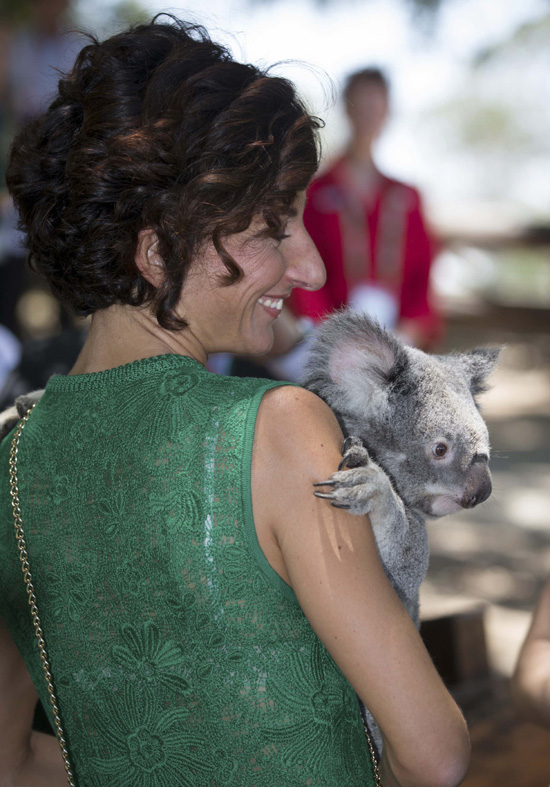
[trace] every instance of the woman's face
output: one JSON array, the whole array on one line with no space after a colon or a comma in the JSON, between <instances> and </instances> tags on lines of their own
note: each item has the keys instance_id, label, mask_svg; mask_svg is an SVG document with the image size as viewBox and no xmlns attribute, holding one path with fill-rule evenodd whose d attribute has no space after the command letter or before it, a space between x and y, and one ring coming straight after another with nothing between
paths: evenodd
<instances>
[{"instance_id":1,"label":"woman's face","mask_svg":"<svg viewBox=\"0 0 550 787\"><path fill-rule=\"evenodd\" d=\"M325 269L318 252L303 224L303 213L305 205L305 191L298 195L284 230L284 237L272 238L262 236L263 222L256 217L246 231L229 236L223 242L226 250L240 267L243 275L239 281L226 287L220 279L228 272L211 242L191 267L185 281L177 312L188 322L189 330L207 354L226 351L241 354L255 355L268 352L273 342L273 328L284 302L296 286L312 290L319 289L325 282Z\"/></svg>"}]
</instances>

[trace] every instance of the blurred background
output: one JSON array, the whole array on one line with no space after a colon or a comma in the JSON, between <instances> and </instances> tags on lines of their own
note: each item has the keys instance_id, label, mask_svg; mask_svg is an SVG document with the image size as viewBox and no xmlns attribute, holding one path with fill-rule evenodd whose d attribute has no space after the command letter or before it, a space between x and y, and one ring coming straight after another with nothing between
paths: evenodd
<instances>
[{"instance_id":1,"label":"blurred background","mask_svg":"<svg viewBox=\"0 0 550 787\"><path fill-rule=\"evenodd\" d=\"M388 121L373 150L376 167L386 175L415 186L421 194L426 225L435 242L430 287L441 324L430 350L445 351L495 343L506 347L483 404L493 443L494 495L481 508L430 524L432 559L422 598L425 637L441 671L463 706L472 726L473 764L466 786L546 787L550 781L550 733L519 722L510 710L506 688L536 600L550 566L550 0L265 0L206 0L168 5L160 0L73 0L0 0L0 405L6 406L21 392L44 385L50 374L68 371L85 337L86 323L62 312L41 281L27 270L15 217L3 184L6 158L14 131L47 104L61 69L67 69L84 40L79 31L91 31L102 37L162 10L202 23L240 58L263 65L277 63L275 71L296 81L313 112L324 119L323 168L328 168L348 142L349 130L341 95L347 75L366 66L381 67L391 83Z\"/></svg>"}]
</instances>

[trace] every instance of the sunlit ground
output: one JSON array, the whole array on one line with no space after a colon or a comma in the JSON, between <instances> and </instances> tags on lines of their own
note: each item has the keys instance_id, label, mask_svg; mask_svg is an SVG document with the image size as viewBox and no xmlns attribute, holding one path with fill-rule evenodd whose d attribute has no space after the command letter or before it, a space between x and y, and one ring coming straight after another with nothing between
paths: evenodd
<instances>
[{"instance_id":1,"label":"sunlit ground","mask_svg":"<svg viewBox=\"0 0 550 787\"><path fill-rule=\"evenodd\" d=\"M531 342L524 344L508 343L499 370L493 375L493 388L484 398L484 412L489 425L492 445L493 496L479 508L429 523L432 556L428 576L421 594L423 616L428 618L477 606L484 606L488 653L492 669L505 676L510 675L529 624L530 614L546 577L550 574L550 355L546 339L539 337L538 350Z\"/></svg>"}]
</instances>

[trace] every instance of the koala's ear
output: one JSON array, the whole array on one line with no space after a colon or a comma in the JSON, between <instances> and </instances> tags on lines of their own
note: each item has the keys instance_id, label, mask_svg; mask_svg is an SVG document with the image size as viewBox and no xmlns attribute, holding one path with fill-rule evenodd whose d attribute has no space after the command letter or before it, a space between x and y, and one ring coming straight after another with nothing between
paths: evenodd
<instances>
[{"instance_id":1,"label":"koala's ear","mask_svg":"<svg viewBox=\"0 0 550 787\"><path fill-rule=\"evenodd\" d=\"M374 408L379 415L388 404L388 393L390 384L395 381L408 366L408 351L395 337L365 315L348 309L344 309L325 319L316 331L304 369L303 385L316 393L334 409L340 412L365 413L365 408Z\"/></svg>"},{"instance_id":2,"label":"koala's ear","mask_svg":"<svg viewBox=\"0 0 550 787\"><path fill-rule=\"evenodd\" d=\"M476 348L459 356L460 362L464 370L469 378L470 388L474 396L482 393L486 391L488 387L486 383L486 379L494 370L497 364L503 347L497 347L495 348Z\"/></svg>"},{"instance_id":3,"label":"koala's ear","mask_svg":"<svg viewBox=\"0 0 550 787\"><path fill-rule=\"evenodd\" d=\"M338 331L333 332L333 340L328 362L328 370L333 383L346 388L357 386L372 391L384 389L395 370L396 364L401 357L406 358L406 354L394 337L378 325L362 315L343 313L339 316Z\"/></svg>"},{"instance_id":4,"label":"koala's ear","mask_svg":"<svg viewBox=\"0 0 550 787\"><path fill-rule=\"evenodd\" d=\"M395 357L388 345L382 342L372 343L351 337L340 341L333 347L329 360L329 373L332 380L340 386L349 386L356 382L375 387L381 387L387 381L387 377L395 362Z\"/></svg>"}]
</instances>

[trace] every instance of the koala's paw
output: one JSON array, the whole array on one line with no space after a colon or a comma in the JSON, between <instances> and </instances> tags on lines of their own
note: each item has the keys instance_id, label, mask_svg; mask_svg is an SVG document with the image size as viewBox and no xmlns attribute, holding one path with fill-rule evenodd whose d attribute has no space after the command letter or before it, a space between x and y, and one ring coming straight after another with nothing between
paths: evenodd
<instances>
[{"instance_id":1,"label":"koala's paw","mask_svg":"<svg viewBox=\"0 0 550 787\"><path fill-rule=\"evenodd\" d=\"M363 465L346 470L339 470L327 481L314 484L315 487L330 487L330 491L320 491L316 489L313 493L318 497L329 500L333 506L347 510L356 515L366 514L371 512L375 499L388 487L389 479L381 468L369 459L367 450L362 448L361 458Z\"/></svg>"},{"instance_id":2,"label":"koala's paw","mask_svg":"<svg viewBox=\"0 0 550 787\"><path fill-rule=\"evenodd\" d=\"M0 440L9 433L19 420L23 417L30 408L40 400L44 392L43 390L38 390L18 397L12 407L0 413Z\"/></svg>"},{"instance_id":3,"label":"koala's paw","mask_svg":"<svg viewBox=\"0 0 550 787\"><path fill-rule=\"evenodd\" d=\"M8 434L20 418L19 414L15 406L12 407L0 413L0 440L2 440L4 436Z\"/></svg>"},{"instance_id":4,"label":"koala's paw","mask_svg":"<svg viewBox=\"0 0 550 787\"><path fill-rule=\"evenodd\" d=\"M31 408L40 401L44 393L44 389L40 389L17 397L15 401L15 406L20 417L24 417Z\"/></svg>"}]
</instances>

